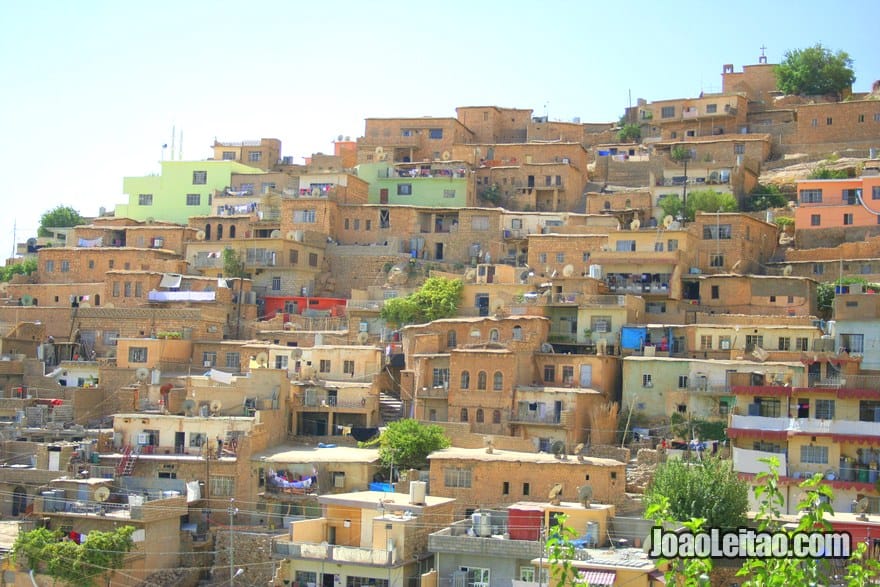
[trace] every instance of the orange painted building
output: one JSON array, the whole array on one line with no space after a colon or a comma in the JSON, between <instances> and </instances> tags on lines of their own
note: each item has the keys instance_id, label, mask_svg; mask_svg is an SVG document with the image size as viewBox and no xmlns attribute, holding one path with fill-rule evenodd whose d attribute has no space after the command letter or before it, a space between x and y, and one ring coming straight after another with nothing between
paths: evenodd
<instances>
[{"instance_id":1,"label":"orange painted building","mask_svg":"<svg viewBox=\"0 0 880 587\"><path fill-rule=\"evenodd\" d=\"M795 224L799 242L805 233L829 229L845 229L848 233L858 228L862 239L867 232L874 233L880 230L880 175L869 175L856 178L797 181L798 205L795 211Z\"/></svg>"}]
</instances>

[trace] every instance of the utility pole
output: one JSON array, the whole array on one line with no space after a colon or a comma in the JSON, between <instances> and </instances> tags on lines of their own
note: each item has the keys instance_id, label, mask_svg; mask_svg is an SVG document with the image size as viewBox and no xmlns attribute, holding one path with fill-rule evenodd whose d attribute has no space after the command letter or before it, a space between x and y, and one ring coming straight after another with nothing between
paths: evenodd
<instances>
[{"instance_id":1,"label":"utility pole","mask_svg":"<svg viewBox=\"0 0 880 587\"><path fill-rule=\"evenodd\" d=\"M234 517L239 511L234 504L235 499L230 497L230 504L227 510L229 517L229 580L230 586L232 585L235 577L234 570Z\"/></svg>"}]
</instances>

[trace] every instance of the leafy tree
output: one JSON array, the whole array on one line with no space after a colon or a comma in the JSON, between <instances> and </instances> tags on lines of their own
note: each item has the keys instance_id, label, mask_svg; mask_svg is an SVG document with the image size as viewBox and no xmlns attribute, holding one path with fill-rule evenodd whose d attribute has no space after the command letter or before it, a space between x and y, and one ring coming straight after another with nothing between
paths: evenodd
<instances>
[{"instance_id":1,"label":"leafy tree","mask_svg":"<svg viewBox=\"0 0 880 587\"><path fill-rule=\"evenodd\" d=\"M708 189L689 192L687 198L686 209L682 212L682 201L680 196L676 194L667 195L659 201L659 206L663 211L665 215L671 215L676 218L680 215L684 216L686 220L693 221L697 212L725 212L736 211L738 207L735 197L728 193L719 193Z\"/></svg>"},{"instance_id":2,"label":"leafy tree","mask_svg":"<svg viewBox=\"0 0 880 587\"><path fill-rule=\"evenodd\" d=\"M850 177L850 175L848 171L844 169L840 169L836 170L827 168L826 166L821 164L808 174L808 179L846 179Z\"/></svg>"},{"instance_id":3,"label":"leafy tree","mask_svg":"<svg viewBox=\"0 0 880 587\"><path fill-rule=\"evenodd\" d=\"M399 325L427 322L456 315L459 306L463 284L460 279L449 279L441 277L429 277L420 289L405 298L389 300L382 308L381 317L387 321Z\"/></svg>"},{"instance_id":4,"label":"leafy tree","mask_svg":"<svg viewBox=\"0 0 880 587\"><path fill-rule=\"evenodd\" d=\"M29 275L37 271L37 259L32 257L0 268L0 281L7 282L11 280L13 276L18 274Z\"/></svg>"},{"instance_id":5,"label":"leafy tree","mask_svg":"<svg viewBox=\"0 0 880 587\"><path fill-rule=\"evenodd\" d=\"M618 140L621 142L638 142L641 138L641 130L639 126L635 124L624 124L618 133Z\"/></svg>"},{"instance_id":6,"label":"leafy tree","mask_svg":"<svg viewBox=\"0 0 880 587\"><path fill-rule=\"evenodd\" d=\"M435 425L425 425L414 419L403 419L389 424L382 434L375 439L361 444L363 446L379 445L379 458L384 465L402 470L413 468L423 468L426 464L426 458L431 452L448 447L451 443L442 427Z\"/></svg>"},{"instance_id":7,"label":"leafy tree","mask_svg":"<svg viewBox=\"0 0 880 587\"><path fill-rule=\"evenodd\" d=\"M748 485L738 477L729 461L707 456L701 463L690 464L678 459L671 459L658 466L653 479L645 493L645 502L647 506L660 504L664 498L668 499L669 512L674 520L684 521L693 518L703 518L707 527L726 528L735 528L745 524L745 514L748 510Z\"/></svg>"},{"instance_id":8,"label":"leafy tree","mask_svg":"<svg viewBox=\"0 0 880 587\"><path fill-rule=\"evenodd\" d=\"M820 283L817 288L817 308L819 312L826 316L830 316L833 309L833 305L835 297L835 288L839 285L868 285L868 281L863 278L851 276L841 277L832 282ZM874 286L880 289L880 286Z\"/></svg>"},{"instance_id":9,"label":"leafy tree","mask_svg":"<svg viewBox=\"0 0 880 587\"><path fill-rule=\"evenodd\" d=\"M850 88L856 79L852 67L853 61L845 51L833 52L819 43L812 47L787 51L782 62L775 67L778 89L787 94L813 95L834 93L838 95Z\"/></svg>"},{"instance_id":10,"label":"leafy tree","mask_svg":"<svg viewBox=\"0 0 880 587\"><path fill-rule=\"evenodd\" d=\"M759 184L750 192L747 207L748 211L760 211L772 208L778 208L786 206L788 202L788 198L776 184Z\"/></svg>"},{"instance_id":11,"label":"leafy tree","mask_svg":"<svg viewBox=\"0 0 880 587\"><path fill-rule=\"evenodd\" d=\"M668 215L677 218L682 212L683 207L681 197L676 194L668 194L659 200L658 206L663 210L664 216Z\"/></svg>"},{"instance_id":12,"label":"leafy tree","mask_svg":"<svg viewBox=\"0 0 880 587\"><path fill-rule=\"evenodd\" d=\"M683 163L690 160L692 156L691 150L681 145L677 145L672 147L670 152L670 156L672 160L679 163Z\"/></svg>"},{"instance_id":13,"label":"leafy tree","mask_svg":"<svg viewBox=\"0 0 880 587\"><path fill-rule=\"evenodd\" d=\"M223 272L225 276L230 277L241 278L245 277L246 273L245 263L241 253L231 248L227 248L223 250Z\"/></svg>"},{"instance_id":14,"label":"leafy tree","mask_svg":"<svg viewBox=\"0 0 880 587\"><path fill-rule=\"evenodd\" d=\"M500 202L501 198L501 193L498 184L493 184L493 185L483 190L480 194L480 198L485 201L494 205L496 205Z\"/></svg>"},{"instance_id":15,"label":"leafy tree","mask_svg":"<svg viewBox=\"0 0 880 587\"><path fill-rule=\"evenodd\" d=\"M779 230L785 230L789 227L794 227L795 223L794 218L785 216L779 216L774 219L774 222Z\"/></svg>"},{"instance_id":16,"label":"leafy tree","mask_svg":"<svg viewBox=\"0 0 880 587\"><path fill-rule=\"evenodd\" d=\"M84 219L76 210L68 206L59 205L55 208L42 214L40 224L37 235L45 237L51 235L49 228L73 227L79 225L84 224Z\"/></svg>"},{"instance_id":17,"label":"leafy tree","mask_svg":"<svg viewBox=\"0 0 880 587\"><path fill-rule=\"evenodd\" d=\"M99 576L109 574L123 566L125 555L134 548L132 535L136 529L132 526L124 526L111 532L93 531L88 533L86 540L81 544L68 540L64 540L60 532L38 529L18 535L12 549L12 558L14 562L25 563L29 569L46 573L54 579L63 581L76 586L91 587Z\"/></svg>"}]
</instances>

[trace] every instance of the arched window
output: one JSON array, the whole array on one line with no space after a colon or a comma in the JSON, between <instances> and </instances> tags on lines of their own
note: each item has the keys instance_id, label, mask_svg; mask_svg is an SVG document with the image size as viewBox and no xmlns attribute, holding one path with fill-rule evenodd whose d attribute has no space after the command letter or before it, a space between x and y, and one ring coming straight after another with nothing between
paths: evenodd
<instances>
[{"instance_id":1,"label":"arched window","mask_svg":"<svg viewBox=\"0 0 880 587\"><path fill-rule=\"evenodd\" d=\"M518 326L514 326L512 336L513 340L522 340L522 327Z\"/></svg>"},{"instance_id":2,"label":"arched window","mask_svg":"<svg viewBox=\"0 0 880 587\"><path fill-rule=\"evenodd\" d=\"M483 409L479 408L478 408L476 412L476 418L475 418L477 423L483 423L484 421L484 414Z\"/></svg>"},{"instance_id":3,"label":"arched window","mask_svg":"<svg viewBox=\"0 0 880 587\"><path fill-rule=\"evenodd\" d=\"M495 424L500 424L501 422L501 411L497 409L493 411L492 419L492 423Z\"/></svg>"},{"instance_id":4,"label":"arched window","mask_svg":"<svg viewBox=\"0 0 880 587\"><path fill-rule=\"evenodd\" d=\"M460 379L460 389L464 390L469 389L470 377L469 371L465 370L461 372Z\"/></svg>"},{"instance_id":5,"label":"arched window","mask_svg":"<svg viewBox=\"0 0 880 587\"><path fill-rule=\"evenodd\" d=\"M606 210L610 210L611 208L611 202L606 200L604 203L604 209Z\"/></svg>"},{"instance_id":6,"label":"arched window","mask_svg":"<svg viewBox=\"0 0 880 587\"><path fill-rule=\"evenodd\" d=\"M211 238L211 226L210 224L206 224L204 230L205 236L205 240L210 240Z\"/></svg>"},{"instance_id":7,"label":"arched window","mask_svg":"<svg viewBox=\"0 0 880 587\"><path fill-rule=\"evenodd\" d=\"M485 371L480 371L478 375L478 379L477 390L486 390L487 386L487 375Z\"/></svg>"},{"instance_id":8,"label":"arched window","mask_svg":"<svg viewBox=\"0 0 880 587\"><path fill-rule=\"evenodd\" d=\"M455 348L457 344L457 340L456 331L450 329L447 333L447 348Z\"/></svg>"},{"instance_id":9,"label":"arched window","mask_svg":"<svg viewBox=\"0 0 880 587\"><path fill-rule=\"evenodd\" d=\"M94 297L94 303L95 307L101 306L100 305L100 294L95 294Z\"/></svg>"},{"instance_id":10,"label":"arched window","mask_svg":"<svg viewBox=\"0 0 880 587\"><path fill-rule=\"evenodd\" d=\"M229 237L231 238L235 238L236 234L236 227L235 225L231 225L229 229Z\"/></svg>"},{"instance_id":11,"label":"arched window","mask_svg":"<svg viewBox=\"0 0 880 587\"><path fill-rule=\"evenodd\" d=\"M627 209L631 208L631 200L629 199L628 198L625 202L625 208Z\"/></svg>"},{"instance_id":12,"label":"arched window","mask_svg":"<svg viewBox=\"0 0 880 587\"><path fill-rule=\"evenodd\" d=\"M467 408L461 408L460 415L460 421L463 422L467 422L468 420L468 412Z\"/></svg>"},{"instance_id":13,"label":"arched window","mask_svg":"<svg viewBox=\"0 0 880 587\"><path fill-rule=\"evenodd\" d=\"M503 388L503 375L501 371L495 371L493 378L493 390L497 391L501 391Z\"/></svg>"},{"instance_id":14,"label":"arched window","mask_svg":"<svg viewBox=\"0 0 880 587\"><path fill-rule=\"evenodd\" d=\"M499 339L499 331L496 329L492 329L489 336L489 340L493 342L497 342Z\"/></svg>"},{"instance_id":15,"label":"arched window","mask_svg":"<svg viewBox=\"0 0 880 587\"><path fill-rule=\"evenodd\" d=\"M223 236L223 225L218 223L217 228L217 239L218 241L222 240Z\"/></svg>"}]
</instances>

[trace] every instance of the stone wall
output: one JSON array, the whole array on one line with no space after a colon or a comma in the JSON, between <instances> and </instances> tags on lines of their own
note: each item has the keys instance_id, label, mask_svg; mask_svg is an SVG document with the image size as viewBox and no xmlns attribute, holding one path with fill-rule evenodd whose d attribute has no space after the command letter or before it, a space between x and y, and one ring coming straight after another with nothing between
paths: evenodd
<instances>
[{"instance_id":1,"label":"stone wall","mask_svg":"<svg viewBox=\"0 0 880 587\"><path fill-rule=\"evenodd\" d=\"M228 527L214 527L214 548L215 554L211 574L212 579L207 585L229 585L230 536L234 536L232 555L233 569L244 569L243 573L233 581L231 585L269 585L275 575L276 563L272 558L272 537L278 533L260 532L242 528L230 533Z\"/></svg>"},{"instance_id":2,"label":"stone wall","mask_svg":"<svg viewBox=\"0 0 880 587\"><path fill-rule=\"evenodd\" d=\"M608 445L590 445L586 451L589 457L606 458L613 459L624 463L629 462L631 457L629 449Z\"/></svg>"}]
</instances>

